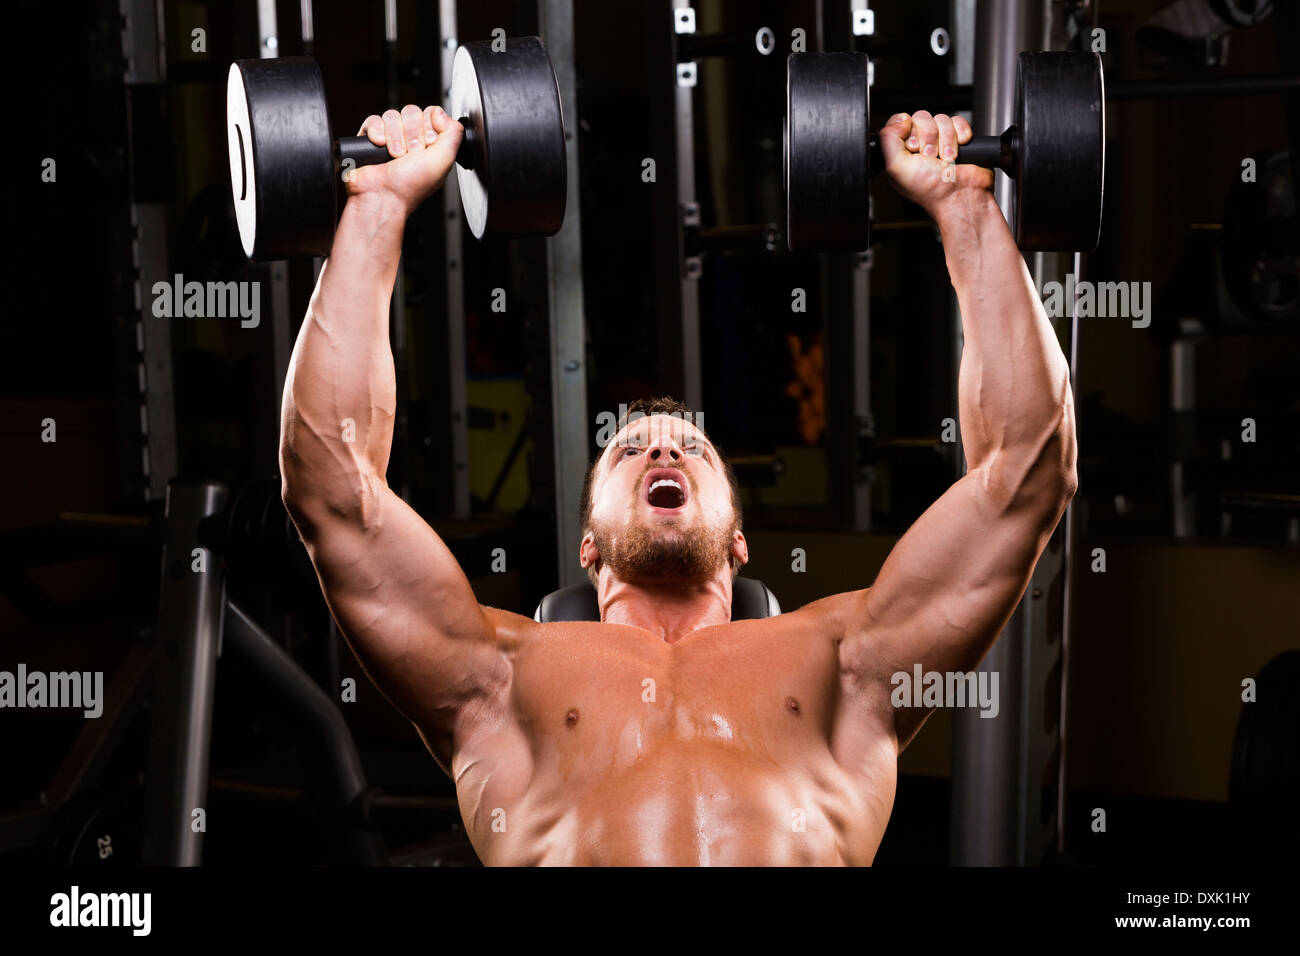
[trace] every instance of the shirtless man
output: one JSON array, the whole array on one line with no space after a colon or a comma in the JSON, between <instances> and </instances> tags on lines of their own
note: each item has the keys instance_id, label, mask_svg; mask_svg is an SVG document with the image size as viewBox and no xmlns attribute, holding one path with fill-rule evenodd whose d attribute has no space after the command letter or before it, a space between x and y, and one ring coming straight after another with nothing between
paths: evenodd
<instances>
[{"instance_id":1,"label":"shirtless man","mask_svg":"<svg viewBox=\"0 0 1300 956\"><path fill-rule=\"evenodd\" d=\"M895 672L972 670L984 656L1027 586L1031 570L1075 489L1075 436L1067 365L992 191L992 172L950 160L972 133L965 120L923 112L894 116L880 134L894 188L926 209L938 224L965 325L959 387L960 423L968 470L897 543L871 587L827 597L775 618L730 622L733 573L749 558L726 466L704 434L683 419L658 414L627 425L604 447L589 479L590 509L578 554L598 587L600 623L545 623L478 603L462 570L435 532L385 484L396 396L387 322L405 220L445 180L463 130L437 108L407 108L368 118L362 129L395 158L356 171L334 243L296 344L284 396L281 456L284 500L307 546L332 613L366 672L416 728L438 764L454 780L466 829L481 860L490 865L871 864L892 811L898 757L929 713L890 705ZM650 501L649 488L660 477L676 478L683 491Z\"/></svg>"}]
</instances>

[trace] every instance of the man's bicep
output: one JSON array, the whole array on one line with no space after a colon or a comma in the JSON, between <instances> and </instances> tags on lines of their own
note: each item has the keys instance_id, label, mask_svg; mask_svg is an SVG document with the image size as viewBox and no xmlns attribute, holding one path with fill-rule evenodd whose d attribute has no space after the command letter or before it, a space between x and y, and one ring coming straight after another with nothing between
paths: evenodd
<instances>
[{"instance_id":1,"label":"man's bicep","mask_svg":"<svg viewBox=\"0 0 1300 956\"><path fill-rule=\"evenodd\" d=\"M509 668L491 621L474 596L466 576L444 543L420 516L387 487L382 485L365 520L319 518L305 540L328 604L346 640L373 681L408 718L422 725L445 723L468 701L492 694L508 681Z\"/></svg>"},{"instance_id":2,"label":"man's bicep","mask_svg":"<svg viewBox=\"0 0 1300 956\"><path fill-rule=\"evenodd\" d=\"M920 663L926 670L951 671L972 669L983 657L1024 591L1036 560L1057 518L1025 504L1003 505L984 488L984 475L973 471L958 481L915 522L891 551L871 589L861 593L859 619L853 623L872 647L865 657L882 678Z\"/></svg>"}]
</instances>

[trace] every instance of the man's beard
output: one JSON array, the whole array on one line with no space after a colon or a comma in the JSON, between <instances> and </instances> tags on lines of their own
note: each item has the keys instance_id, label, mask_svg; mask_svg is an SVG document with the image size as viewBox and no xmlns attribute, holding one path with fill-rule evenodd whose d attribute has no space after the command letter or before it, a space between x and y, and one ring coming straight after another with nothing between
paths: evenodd
<instances>
[{"instance_id":1,"label":"man's beard","mask_svg":"<svg viewBox=\"0 0 1300 956\"><path fill-rule=\"evenodd\" d=\"M602 559L619 580L643 584L703 581L713 576L721 565L728 564L735 527L714 527L706 524L689 527L677 526L648 527L639 521L613 532L594 521L592 527L593 539Z\"/></svg>"}]
</instances>

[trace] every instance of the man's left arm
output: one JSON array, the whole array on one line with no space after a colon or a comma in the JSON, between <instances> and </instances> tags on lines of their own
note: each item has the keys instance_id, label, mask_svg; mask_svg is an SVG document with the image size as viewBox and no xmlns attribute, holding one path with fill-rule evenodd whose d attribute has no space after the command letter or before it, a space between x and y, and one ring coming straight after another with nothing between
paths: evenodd
<instances>
[{"instance_id":1,"label":"man's left arm","mask_svg":"<svg viewBox=\"0 0 1300 956\"><path fill-rule=\"evenodd\" d=\"M889 697L891 674L914 671L971 671L988 651L1026 589L1032 570L1076 488L1074 414L1067 364L1020 253L991 192L992 172L970 165L957 166L945 177L943 157L972 134L964 120L922 113L895 116L880 133L888 171L896 189L928 210L939 226L948 269L960 306L964 339L958 386L959 419L968 471L919 518L894 547L871 588L842 595L840 661L845 677L877 701ZM917 706L895 710L894 725L901 752L929 713Z\"/></svg>"}]
</instances>

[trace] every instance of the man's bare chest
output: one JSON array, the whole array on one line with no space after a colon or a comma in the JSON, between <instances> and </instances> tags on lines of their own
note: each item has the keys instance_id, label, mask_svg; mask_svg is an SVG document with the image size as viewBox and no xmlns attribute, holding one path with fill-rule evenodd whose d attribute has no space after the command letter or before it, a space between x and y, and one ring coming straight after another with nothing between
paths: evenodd
<instances>
[{"instance_id":1,"label":"man's bare chest","mask_svg":"<svg viewBox=\"0 0 1300 956\"><path fill-rule=\"evenodd\" d=\"M514 658L512 731L462 755L464 771L457 780L467 821L485 848L496 847L503 859L530 859L542 847L563 847L566 854L594 839L606 853L625 835L647 833L647 821L658 820L651 843L677 847L688 858L698 847L682 828L701 827L727 846L743 846L721 835L748 828L781 833L794 824L810 860L824 862L841 853L869 860L892 806L895 753L881 744L881 729L859 720L860 708L845 707L835 644L827 637L796 628L777 628L773 620L709 629L671 646L636 629L594 624L565 625L544 630ZM490 829L484 806L519 824L508 841ZM629 859L641 859L636 840L624 849Z\"/></svg>"},{"instance_id":2,"label":"man's bare chest","mask_svg":"<svg viewBox=\"0 0 1300 956\"><path fill-rule=\"evenodd\" d=\"M832 641L798 628L783 629L770 622L743 622L702 630L675 644L667 644L637 629L605 624L575 624L545 631L516 657L514 675L514 702L522 727L542 748L625 749L631 733L640 752L673 741L696 741L744 750L780 751L786 747L807 747L811 739L829 740L840 695L839 670Z\"/></svg>"}]
</instances>

